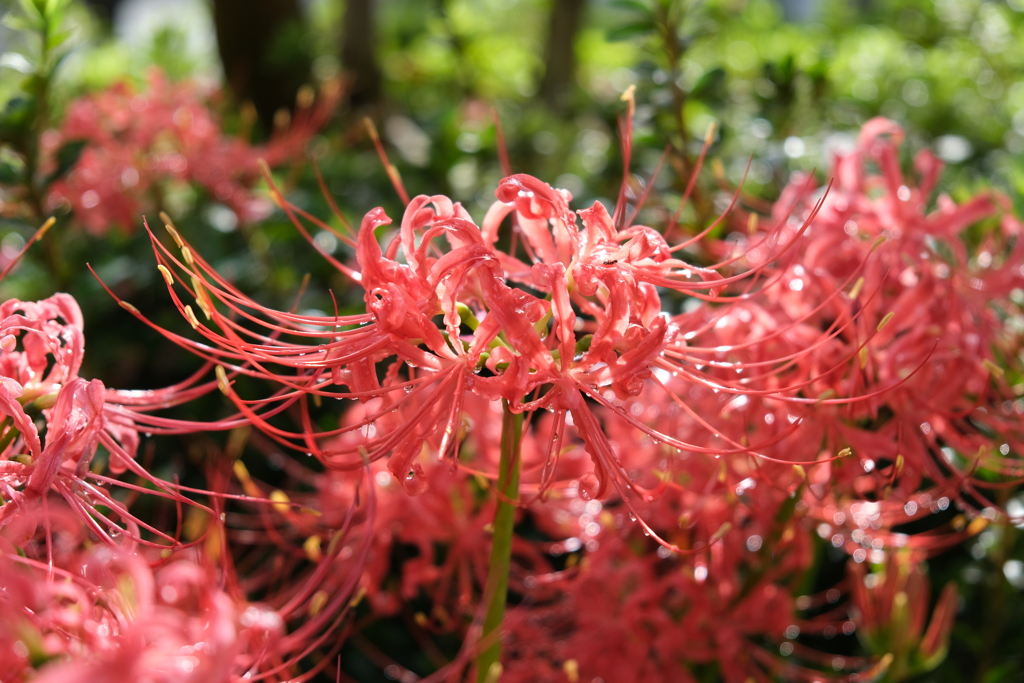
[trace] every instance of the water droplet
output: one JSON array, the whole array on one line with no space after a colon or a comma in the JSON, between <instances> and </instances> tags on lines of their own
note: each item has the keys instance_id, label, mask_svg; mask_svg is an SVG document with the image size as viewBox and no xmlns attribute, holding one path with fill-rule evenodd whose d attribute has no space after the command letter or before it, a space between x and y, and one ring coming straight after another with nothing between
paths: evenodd
<instances>
[{"instance_id":1,"label":"water droplet","mask_svg":"<svg viewBox=\"0 0 1024 683\"><path fill-rule=\"evenodd\" d=\"M588 472L581 477L578 490L580 498L588 501L596 497L597 492L601 486L597 476L592 472Z\"/></svg>"}]
</instances>

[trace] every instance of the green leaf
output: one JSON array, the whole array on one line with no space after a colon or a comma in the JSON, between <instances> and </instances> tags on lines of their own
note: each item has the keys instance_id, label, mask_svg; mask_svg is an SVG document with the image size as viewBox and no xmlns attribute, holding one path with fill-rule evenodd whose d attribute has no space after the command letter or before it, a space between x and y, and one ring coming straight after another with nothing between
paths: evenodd
<instances>
[{"instance_id":1,"label":"green leaf","mask_svg":"<svg viewBox=\"0 0 1024 683\"><path fill-rule=\"evenodd\" d=\"M45 183L47 186L69 171L79 159L83 150L87 143L85 140L75 140L64 143L59 149L56 154L57 167L46 179Z\"/></svg>"},{"instance_id":2,"label":"green leaf","mask_svg":"<svg viewBox=\"0 0 1024 683\"><path fill-rule=\"evenodd\" d=\"M3 25L16 31L31 32L36 32L42 29L42 20L33 21L24 15L16 14L12 12L5 15L2 20Z\"/></svg>"},{"instance_id":3,"label":"green leaf","mask_svg":"<svg viewBox=\"0 0 1024 683\"><path fill-rule=\"evenodd\" d=\"M48 41L50 49L54 49L61 46L63 44L73 35L74 31L73 28L60 31L56 31L49 36Z\"/></svg>"},{"instance_id":4,"label":"green leaf","mask_svg":"<svg viewBox=\"0 0 1024 683\"><path fill-rule=\"evenodd\" d=\"M629 10L639 12L645 14L650 14L651 10L650 6L640 0L616 0L611 3L612 7L619 9Z\"/></svg>"},{"instance_id":5,"label":"green leaf","mask_svg":"<svg viewBox=\"0 0 1024 683\"><path fill-rule=\"evenodd\" d=\"M725 70L719 67L706 72L697 82L689 93L690 96L697 99L714 99L719 96L723 91L725 76Z\"/></svg>"},{"instance_id":6,"label":"green leaf","mask_svg":"<svg viewBox=\"0 0 1024 683\"><path fill-rule=\"evenodd\" d=\"M617 27L608 31L607 38L610 42L623 41L638 36L650 33L656 28L652 20L646 20L634 22Z\"/></svg>"},{"instance_id":7,"label":"green leaf","mask_svg":"<svg viewBox=\"0 0 1024 683\"><path fill-rule=\"evenodd\" d=\"M45 7L44 11L51 20L59 20L61 14L62 14L69 4L69 0L45 0Z\"/></svg>"},{"instance_id":8,"label":"green leaf","mask_svg":"<svg viewBox=\"0 0 1024 683\"><path fill-rule=\"evenodd\" d=\"M30 20L39 23L44 22L44 16L37 3L32 0L19 0L19 3L26 18Z\"/></svg>"},{"instance_id":9,"label":"green leaf","mask_svg":"<svg viewBox=\"0 0 1024 683\"><path fill-rule=\"evenodd\" d=\"M21 83L22 91L27 94L36 97L46 88L47 84L46 79L37 73L29 76Z\"/></svg>"},{"instance_id":10,"label":"green leaf","mask_svg":"<svg viewBox=\"0 0 1024 683\"><path fill-rule=\"evenodd\" d=\"M22 176L18 168L12 163L5 161L0 161L0 185L16 185L20 184Z\"/></svg>"},{"instance_id":11,"label":"green leaf","mask_svg":"<svg viewBox=\"0 0 1024 683\"><path fill-rule=\"evenodd\" d=\"M28 97L15 97L10 100L0 115L0 141L13 142L18 140L27 134L30 129L35 115L36 107L34 98Z\"/></svg>"}]
</instances>

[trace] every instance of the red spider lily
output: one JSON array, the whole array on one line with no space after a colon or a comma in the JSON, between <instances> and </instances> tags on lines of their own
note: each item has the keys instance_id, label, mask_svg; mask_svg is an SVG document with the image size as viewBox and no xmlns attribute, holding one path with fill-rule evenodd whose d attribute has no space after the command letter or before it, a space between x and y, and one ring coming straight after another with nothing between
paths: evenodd
<instances>
[{"instance_id":1,"label":"red spider lily","mask_svg":"<svg viewBox=\"0 0 1024 683\"><path fill-rule=\"evenodd\" d=\"M914 558L909 551L889 553L886 562L879 572L868 574L864 565L852 561L849 565L852 606L860 640L868 651L892 653L893 659L889 672L890 680L897 680L934 669L945 657L956 611L957 591L955 583L951 582L945 586L935 607L929 625L925 627L930 599L929 582L920 567L920 558Z\"/></svg>"},{"instance_id":2,"label":"red spider lily","mask_svg":"<svg viewBox=\"0 0 1024 683\"><path fill-rule=\"evenodd\" d=\"M131 422L111 415L117 392L108 392L99 380L87 381L78 376L84 350L83 322L77 303L69 295L59 294L39 302L8 301L0 305L0 336L4 349L0 356L0 412L4 413L1 457L4 465L0 480L7 503L0 511L0 526L18 514L20 507L56 492L82 514L82 520L101 538L109 538L103 526L112 524L119 534L125 530L97 510L95 505L106 505L125 522L135 527L139 523L101 489L86 483L97 448L103 446L110 454L109 470L116 474L128 469L149 480L154 481L134 460L140 439ZM34 417L42 415L46 425L45 447L37 429ZM83 495L83 484L90 492ZM164 533L164 541L173 540Z\"/></svg>"},{"instance_id":3,"label":"red spider lily","mask_svg":"<svg viewBox=\"0 0 1024 683\"><path fill-rule=\"evenodd\" d=\"M727 259L709 268L689 264L672 255L698 238L671 247L655 229L627 221L624 203L611 216L600 203L581 212L582 229L568 207L569 195L526 175L512 175L500 182L497 201L478 227L464 209L444 197L416 197L409 203L396 238L382 250L374 230L391 222L380 208L367 213L354 240L358 270L331 257L331 261L365 288L367 315L314 317L267 310L230 286L174 231L183 255L181 260L152 240L176 305L205 339L199 344L165 332L171 338L226 368L220 383L241 414L285 446L315 455L331 468L354 468L387 456L391 472L413 493L425 491L424 471L419 459L425 443L436 443L438 457L458 456L458 418L469 400L504 398L518 412L554 411L556 418L547 443L548 474L552 473L566 425L573 423L595 467L577 480L582 493L592 498L606 497L612 485L621 498L651 496L623 468L591 406L639 394L656 364L684 365L706 384L714 379L684 361L688 340L701 329L692 316L663 314L658 287L719 303L729 302L717 293L757 276L771 258L784 258L813 219L813 212L794 228L784 216L759 245L766 262L743 273L732 268L738 259ZM321 432L312 429L307 396L381 401L360 422ZM271 379L282 387L272 398L243 400L230 389L229 374L236 372ZM679 449L709 454L757 453L758 444L705 447L633 424L650 437ZM304 430L288 431L267 420L295 403L300 406ZM187 273L193 283L181 285L212 324L204 324L176 293L172 268ZM395 426L357 444L327 440L374 425L379 420ZM516 248L504 251L498 247L502 223L509 216L528 263L522 261ZM273 192L303 234L302 212ZM263 332L249 330L242 320L262 326ZM766 393L797 389L778 384ZM541 492L552 485L550 477L541 482Z\"/></svg>"},{"instance_id":4,"label":"red spider lily","mask_svg":"<svg viewBox=\"0 0 1024 683\"><path fill-rule=\"evenodd\" d=\"M315 106L313 92L303 92L289 128L277 130L265 146L252 147L244 139L223 135L219 119L209 107L210 94L194 83L172 84L156 70L150 72L147 90L139 92L127 84L119 84L106 91L73 102L60 129L43 138L51 151L68 142L86 141L81 157L66 177L55 183L48 201L52 207L66 200L86 229L95 234L105 233L113 223L131 231L144 205L142 198L162 195L172 183L192 183L206 190L212 198L231 208L242 223L264 218L270 206L252 194L251 187L259 172L259 159L273 166L300 155L306 143L324 124L338 103L339 89L334 85L324 88Z\"/></svg>"},{"instance_id":5,"label":"red spider lily","mask_svg":"<svg viewBox=\"0 0 1024 683\"><path fill-rule=\"evenodd\" d=\"M811 179L797 180L762 227L757 219L741 247L706 238L714 226L671 246L674 221L662 232L635 223L624 196L611 214L600 204L572 214L567 194L525 174L505 177L479 227L462 207L442 196L412 198L391 240L382 245L377 233L391 221L380 208L367 213L358 231L338 234L354 251L355 262L327 258L365 290L366 314L312 317L262 307L227 282L168 224L182 256L152 241L172 299L202 340L161 332L217 366L217 383L238 412L206 428L227 430L248 420L278 445L317 457L328 473L300 477L317 492L316 504L335 525L356 500L350 470L370 471L385 502L379 529L363 528L348 540L370 550L362 583L379 615L397 610L398 599L425 593L435 608L418 626L435 631L454 629L452 615L473 615L483 577L486 509L472 492L497 472L497 401L527 415L521 458L527 512L554 541L537 546L520 541L514 590L529 597L533 586L549 599L557 585L580 602L522 611L514 656L557 679L608 669L607 653L618 652L647 676L684 681L689 665L716 662L729 680L871 678L893 661L837 660L784 640L790 625L833 630L845 617L796 620L785 582L810 567L807 534L812 528L861 562L879 561L896 546L937 549L980 530L980 519L954 533L905 536L892 528L955 502L972 514L986 505L977 466L1013 477L1016 426L999 415L1009 395L995 368L1014 351L980 292L989 286L1003 308L1019 276L1017 247L998 252L999 237L989 238L990 286L965 258L939 264L936 234L953 241L959 229L999 209L998 199L982 198L958 207L944 200L932 215L922 211L938 166L924 157L925 189L909 189L895 164L889 123L866 126L859 152L838 162L836 194L810 194ZM168 392L121 407L123 417L157 432L196 429L148 413L211 388L200 373ZM404 565L399 589L383 587L395 541L417 547L420 556ZM565 574L552 573L539 548L555 555L586 548L587 563ZM328 397L349 400L336 429L317 429L319 404ZM270 397L243 398L231 383L239 374L272 381ZM296 542L316 530L309 520L288 518L298 528L272 541L297 553ZM660 545L684 557L654 556L626 521L631 515ZM272 187L274 197L308 239L304 220L328 227L289 203ZM525 634L548 620L571 635L547 643ZM684 296L703 303L676 316L662 310ZM686 247L713 264L699 266L676 257ZM589 607L622 616L616 624L586 616ZM995 454L985 429L1006 438L1006 451ZM883 170L878 178L858 172L868 156ZM1006 217L1002 231L1016 236L1017 223ZM299 428L283 426L285 412L298 419ZM696 641L702 645L687 656L676 654ZM672 562L689 570L664 572ZM621 629L643 635L629 641Z\"/></svg>"},{"instance_id":6,"label":"red spider lily","mask_svg":"<svg viewBox=\"0 0 1024 683\"><path fill-rule=\"evenodd\" d=\"M199 555L185 551L172 554L155 572L143 553L133 551L133 542L112 546L98 545L88 549L88 533L74 512L56 503L38 514L45 516L60 552L47 563L34 559L34 543L21 543L18 555L9 546L5 551L0 603L10 618L0 621L0 647L6 654L1 660L5 679L19 680L32 669L40 674L32 680L161 680L218 681L237 680L232 674L257 665L269 656L282 635L282 618L267 607L233 599L217 579L213 568Z\"/></svg>"},{"instance_id":7,"label":"red spider lily","mask_svg":"<svg viewBox=\"0 0 1024 683\"><path fill-rule=\"evenodd\" d=\"M915 165L922 177L919 188L903 176L895 159L902 132L894 123L878 118L865 125L856 151L837 159L834 173L837 180L823 206L808 206L795 212L818 211L812 228L798 246L796 261L778 270L776 294L760 298L747 315L788 333L790 347L808 349L792 372L819 375L808 394L863 397L843 408L837 400L811 401L799 414L819 438L805 442L803 459L828 459L848 447L857 457L822 464L809 471L808 503L832 530L821 530L835 543L864 553L895 544L938 549L958 542L977 525L958 533L909 536L891 533L892 527L948 508L951 500L974 516L991 504L984 492L1020 483L1021 430L1001 367L1017 354L1018 342L1006 334L1002 318L1020 314L1010 295L1021 283L1024 254L1019 240L1020 224L1007 210L1006 199L985 193L960 205L940 195L937 209L928 211L928 200L942 166L928 151L918 155ZM995 228L971 256L963 231L982 219ZM790 202L804 193L805 181L797 180L773 211L776 218L792 210ZM717 350L726 356L755 337L741 328ZM819 373L854 355L858 360L839 371ZM864 170L869 161L877 165L877 175Z\"/></svg>"},{"instance_id":8,"label":"red spider lily","mask_svg":"<svg viewBox=\"0 0 1024 683\"><path fill-rule=\"evenodd\" d=\"M140 439L132 416L173 405L215 388L187 381L183 386L140 392L106 390L100 381L78 377L84 351L82 315L74 298L61 293L40 302L7 301L0 305L0 561L0 605L10 618L0 620L0 675L19 680L48 663L38 680L203 680L307 680L332 661L330 654L304 672L296 668L312 652L330 641L335 654L343 641L337 637L358 600L355 590L370 544L346 541L359 522L374 526L375 494L354 476L354 490L367 492L333 528L314 523L307 508L293 506L280 490L267 496L236 462L244 493L228 493L225 477L213 471L211 490L190 489L156 478L134 460ZM163 499L177 509L177 531L162 529L129 509L141 494ZM241 545L249 557L290 555L292 560L238 578L231 553ZM255 518L233 513L228 526L221 510L232 500L257 512ZM188 432L190 424L161 419L163 431ZM336 561L342 550L348 550L350 571L340 572ZM326 552L314 551L311 539L324 537L332 544ZM181 541L183 511L188 508L187 541ZM95 457L102 446L110 457L106 465ZM192 500L186 494L209 499L209 506ZM49 221L30 242L36 240L53 222ZM258 593L262 605L246 599ZM135 481L117 477L131 473Z\"/></svg>"}]
</instances>

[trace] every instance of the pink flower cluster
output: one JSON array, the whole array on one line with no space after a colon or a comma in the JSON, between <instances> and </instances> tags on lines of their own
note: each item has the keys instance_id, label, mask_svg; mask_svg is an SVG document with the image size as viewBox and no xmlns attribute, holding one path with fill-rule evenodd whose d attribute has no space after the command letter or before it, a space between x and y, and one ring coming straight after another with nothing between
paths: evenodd
<instances>
[{"instance_id":1,"label":"pink flower cluster","mask_svg":"<svg viewBox=\"0 0 1024 683\"><path fill-rule=\"evenodd\" d=\"M43 674L88 676L101 665L134 677L184 671L206 681L242 676L304 680L332 662L363 594L365 621L401 614L418 598L430 606L410 619L417 638L456 633L465 644L452 662L430 647L443 676L456 676L480 648L498 475L504 409L524 415L518 463L522 471L509 582L515 605L503 624L504 681L694 681L711 668L725 681L860 681L922 674L944 658L957 599L949 585L932 611L923 565L928 556L974 535L1003 515L991 492L1021 484L1021 410L1003 370L1017 357L1024 256L1020 226L1000 196L986 193L960 204L943 195L929 208L941 165L927 151L916 158L916 183L897 164L902 130L878 118L865 125L855 151L837 158L831 187L815 189L813 178L797 177L767 216L743 211L741 189L716 223L684 237L673 219L662 231L636 222L649 193L623 190L613 211L598 203L573 213L570 194L523 174L507 174L480 223L447 196L415 196L395 229L381 208L368 212L357 231L338 232L353 258L326 257L364 291L365 313L318 316L266 309L230 284L169 224L178 252L152 242L169 295L201 340L161 332L210 363L176 387L154 392L112 392L77 377L82 349L80 315L66 296L31 305L9 301L0 336L5 415L0 534L24 553L15 562L33 590L19 591L35 635L0 631L22 671L41 656L64 659ZM135 461L138 430L159 434L231 429L230 458L213 457L205 493L155 480ZM163 502L188 507L203 522L186 542L133 516L107 489L120 483L95 465L98 446L110 454L107 468L146 477ZM214 423L182 422L152 414L215 389L226 395L235 413ZM797 589L824 547L849 559L846 579L816 594ZM864 656L846 657L809 648L800 634L830 639L857 634ZM279 473L272 484L260 482L237 458L246 439ZM307 238L306 221L331 229L291 204L272 186L272 194ZM255 378L266 394L242 396L237 378ZM964 233L979 222L988 227L979 244ZM48 427L43 448L33 421L39 414ZM318 664L302 672L298 664L315 651ZM127 301L121 304L138 319L160 330Z\"/></svg>"},{"instance_id":2,"label":"pink flower cluster","mask_svg":"<svg viewBox=\"0 0 1024 683\"><path fill-rule=\"evenodd\" d=\"M153 391L115 391L78 376L84 353L83 321L76 301L64 293L39 302L5 301L0 310L0 556L0 679L15 681L231 681L249 678L307 680L330 661L302 672L296 667L308 652L326 642L328 649L341 646L336 636L348 612L359 602L354 590L360 573L337 574L335 561L343 554L361 567L366 551L345 540L357 510L351 509L339 529L323 527L309 509L299 509L257 490L239 463L235 470L247 482L249 495L233 496L222 492L225 475L210 471L211 490L199 491L157 478L137 461L140 423L150 432L185 432L193 426L148 415L216 388L215 383ZM291 563L240 576L233 561L243 547L252 555L292 553ZM242 498L256 515L224 514L226 500ZM148 498L145 514L131 509L141 497ZM359 510L372 523L372 502ZM335 549L320 552L321 535Z\"/></svg>"},{"instance_id":3,"label":"pink flower cluster","mask_svg":"<svg viewBox=\"0 0 1024 683\"><path fill-rule=\"evenodd\" d=\"M84 227L94 234L103 234L116 225L125 230L134 230L144 209L161 208L166 193L186 183L207 192L211 199L231 208L243 224L266 216L270 206L250 191L258 175L261 158L272 167L301 156L309 139L326 123L339 100L338 87L324 87L318 100L311 91L304 91L289 126L277 130L266 145L253 146L241 138L223 134L218 115L210 108L211 94L193 82L171 83L158 71L151 71L147 88L140 91L125 82L72 102L59 130L49 132L43 140L51 155L65 143L86 142L78 160L67 175L54 183L47 201L52 208L67 201Z\"/></svg>"}]
</instances>

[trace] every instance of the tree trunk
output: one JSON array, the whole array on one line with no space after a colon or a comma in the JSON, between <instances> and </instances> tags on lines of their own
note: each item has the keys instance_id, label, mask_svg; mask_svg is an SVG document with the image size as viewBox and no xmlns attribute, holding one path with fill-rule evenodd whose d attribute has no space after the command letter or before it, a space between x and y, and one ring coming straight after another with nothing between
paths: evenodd
<instances>
[{"instance_id":1,"label":"tree trunk","mask_svg":"<svg viewBox=\"0 0 1024 683\"><path fill-rule=\"evenodd\" d=\"M342 47L341 56L343 69L350 79L350 100L354 106L372 105L378 101L381 93L381 72L377 62L375 51L376 43L373 0L347 0L342 30Z\"/></svg>"},{"instance_id":2,"label":"tree trunk","mask_svg":"<svg viewBox=\"0 0 1024 683\"><path fill-rule=\"evenodd\" d=\"M566 111L575 83L575 40L582 23L586 0L554 0L550 18L550 28L545 51L545 71L540 88L540 97L555 111Z\"/></svg>"},{"instance_id":3,"label":"tree trunk","mask_svg":"<svg viewBox=\"0 0 1024 683\"><path fill-rule=\"evenodd\" d=\"M297 90L310 79L311 59L305 44L305 27L297 0L213 0L213 11L219 51L227 81L238 100L252 100L264 130L270 130L276 112L283 108L290 112L294 105Z\"/></svg>"}]
</instances>

